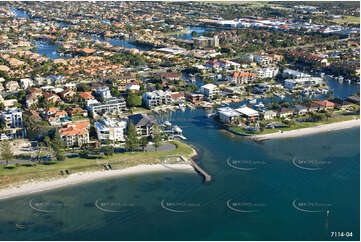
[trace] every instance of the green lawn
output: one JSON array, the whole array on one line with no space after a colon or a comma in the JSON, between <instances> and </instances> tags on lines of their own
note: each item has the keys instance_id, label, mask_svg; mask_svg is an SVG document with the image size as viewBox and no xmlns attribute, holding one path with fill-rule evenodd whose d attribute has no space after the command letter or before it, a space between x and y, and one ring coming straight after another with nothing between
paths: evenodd
<instances>
[{"instance_id":1,"label":"green lawn","mask_svg":"<svg viewBox=\"0 0 361 242\"><path fill-rule=\"evenodd\" d=\"M175 35L186 34L190 31L189 30L188 28L178 31L170 32L165 33L165 35Z\"/></svg>"},{"instance_id":2,"label":"green lawn","mask_svg":"<svg viewBox=\"0 0 361 242\"><path fill-rule=\"evenodd\" d=\"M360 17L350 16L344 16L340 19L333 19L332 22L334 22L338 24L345 24L343 23L352 24L360 24Z\"/></svg>"},{"instance_id":3,"label":"green lawn","mask_svg":"<svg viewBox=\"0 0 361 242\"><path fill-rule=\"evenodd\" d=\"M116 153L111 157L107 158L102 155L97 157L93 156L89 159L83 158L73 158L50 165L38 164L35 166L26 166L20 165L12 169L8 169L3 166L0 167L0 186L2 187L9 184L31 179L60 177L60 170L68 170L72 173L83 171L103 170L103 164L108 163L108 162L112 165L113 169L118 169L130 167L142 164L159 164L164 156L178 155L182 155L189 158L194 150L190 146L178 141L172 141L178 147L172 151L158 151L138 152Z\"/></svg>"}]
</instances>

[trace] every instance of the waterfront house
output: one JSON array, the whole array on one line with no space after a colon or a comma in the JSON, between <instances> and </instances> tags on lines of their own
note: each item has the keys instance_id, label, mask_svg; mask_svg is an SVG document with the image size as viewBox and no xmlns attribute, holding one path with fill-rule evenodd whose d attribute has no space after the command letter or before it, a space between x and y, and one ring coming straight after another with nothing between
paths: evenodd
<instances>
[{"instance_id":1,"label":"waterfront house","mask_svg":"<svg viewBox=\"0 0 361 242\"><path fill-rule=\"evenodd\" d=\"M189 101L194 104L198 103L203 101L204 97L204 95L203 94L193 93L186 92L185 95L186 102L187 101Z\"/></svg>"},{"instance_id":2,"label":"waterfront house","mask_svg":"<svg viewBox=\"0 0 361 242\"><path fill-rule=\"evenodd\" d=\"M132 115L128 116L129 123L130 122L132 122L136 129L138 135L147 137L151 135L152 133L153 127L156 122L156 120L152 115L144 114L134 114L136 115Z\"/></svg>"},{"instance_id":3,"label":"waterfront house","mask_svg":"<svg viewBox=\"0 0 361 242\"><path fill-rule=\"evenodd\" d=\"M208 100L210 100L216 98L216 97L219 93L220 92L219 88L215 85L210 83L211 84L208 84L201 86L200 90L202 94L204 94L205 98L206 96Z\"/></svg>"},{"instance_id":4,"label":"waterfront house","mask_svg":"<svg viewBox=\"0 0 361 242\"><path fill-rule=\"evenodd\" d=\"M157 90L152 92L147 92L143 94L142 99L143 103L147 108L151 109L157 106L159 106L165 104L165 105L168 104L172 103L172 100L171 93L167 91L165 92L161 90Z\"/></svg>"},{"instance_id":5,"label":"waterfront house","mask_svg":"<svg viewBox=\"0 0 361 242\"><path fill-rule=\"evenodd\" d=\"M317 112L319 109L319 105L318 105L314 103L309 103L311 104L307 105L308 112Z\"/></svg>"},{"instance_id":6,"label":"waterfront house","mask_svg":"<svg viewBox=\"0 0 361 242\"><path fill-rule=\"evenodd\" d=\"M127 127L127 123L126 121L122 121L115 118L105 118L95 122L94 126L97 134L97 136L99 141L104 143L108 140L115 142L124 142L125 140L125 132Z\"/></svg>"},{"instance_id":7,"label":"waterfront house","mask_svg":"<svg viewBox=\"0 0 361 242\"><path fill-rule=\"evenodd\" d=\"M268 110L264 112L263 113L263 119L265 120L269 120L274 119L277 115L278 114L274 111L272 110Z\"/></svg>"},{"instance_id":8,"label":"waterfront house","mask_svg":"<svg viewBox=\"0 0 361 242\"><path fill-rule=\"evenodd\" d=\"M185 97L184 93L178 92L172 92L171 95L172 100L175 102L181 102L185 101Z\"/></svg>"},{"instance_id":9,"label":"waterfront house","mask_svg":"<svg viewBox=\"0 0 361 242\"><path fill-rule=\"evenodd\" d=\"M344 99L338 98L334 98L330 100L328 100L336 105L334 106L340 109L345 110L351 107L352 105L352 103Z\"/></svg>"},{"instance_id":10,"label":"waterfront house","mask_svg":"<svg viewBox=\"0 0 361 242\"><path fill-rule=\"evenodd\" d=\"M295 111L295 109L293 108L287 108L283 107L285 108L281 108L278 113L278 115L280 118L284 118L291 117L294 115Z\"/></svg>"},{"instance_id":11,"label":"waterfront house","mask_svg":"<svg viewBox=\"0 0 361 242\"><path fill-rule=\"evenodd\" d=\"M288 126L286 125L281 122L270 122L272 123L268 123L266 126L266 128L271 129L278 128L282 128Z\"/></svg>"},{"instance_id":12,"label":"waterfront house","mask_svg":"<svg viewBox=\"0 0 361 242\"><path fill-rule=\"evenodd\" d=\"M308 111L307 107L306 107L302 105L295 105L294 108L296 111L297 115L305 115Z\"/></svg>"},{"instance_id":13,"label":"waterfront house","mask_svg":"<svg viewBox=\"0 0 361 242\"><path fill-rule=\"evenodd\" d=\"M90 125L89 121L85 121L87 122L75 122L69 123L60 128L59 131L60 136L65 146L69 147L73 147L75 146L80 147L84 144L90 143L89 142L89 129Z\"/></svg>"},{"instance_id":14,"label":"waterfront house","mask_svg":"<svg viewBox=\"0 0 361 242\"><path fill-rule=\"evenodd\" d=\"M333 109L335 105L335 104L331 102L326 100L327 101L315 100L317 101L313 101L313 103L319 106L319 110L326 110Z\"/></svg>"},{"instance_id":15,"label":"waterfront house","mask_svg":"<svg viewBox=\"0 0 361 242\"><path fill-rule=\"evenodd\" d=\"M303 77L305 78L291 79L286 79L284 82L285 89L286 88L292 90L296 88L311 87L309 86L321 85L323 81L323 79L318 77Z\"/></svg>"},{"instance_id":16,"label":"waterfront house","mask_svg":"<svg viewBox=\"0 0 361 242\"><path fill-rule=\"evenodd\" d=\"M227 107L222 107L224 108L218 108L217 113L220 121L225 124L231 125L235 125L239 124L240 121L239 118L241 115L240 113L231 108Z\"/></svg>"},{"instance_id":17,"label":"waterfront house","mask_svg":"<svg viewBox=\"0 0 361 242\"><path fill-rule=\"evenodd\" d=\"M246 106L242 107L234 110L237 111L239 113L240 113L241 116L253 121L257 119L258 119L259 115L258 111L255 110Z\"/></svg>"}]
</instances>

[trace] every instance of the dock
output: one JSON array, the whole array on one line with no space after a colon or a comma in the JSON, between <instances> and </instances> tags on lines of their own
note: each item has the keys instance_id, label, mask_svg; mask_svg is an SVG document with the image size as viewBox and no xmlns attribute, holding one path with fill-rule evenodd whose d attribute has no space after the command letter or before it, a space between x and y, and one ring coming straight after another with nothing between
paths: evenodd
<instances>
[{"instance_id":1,"label":"dock","mask_svg":"<svg viewBox=\"0 0 361 242\"><path fill-rule=\"evenodd\" d=\"M174 137L177 137L183 140L184 140L188 139L184 136L182 135L174 135Z\"/></svg>"},{"instance_id":2,"label":"dock","mask_svg":"<svg viewBox=\"0 0 361 242\"><path fill-rule=\"evenodd\" d=\"M207 173L200 167L191 159L189 159L191 164L196 171L204 177L204 183L208 183L211 182L212 178L208 173ZM184 161L188 161L185 157L181 156L181 157Z\"/></svg>"}]
</instances>

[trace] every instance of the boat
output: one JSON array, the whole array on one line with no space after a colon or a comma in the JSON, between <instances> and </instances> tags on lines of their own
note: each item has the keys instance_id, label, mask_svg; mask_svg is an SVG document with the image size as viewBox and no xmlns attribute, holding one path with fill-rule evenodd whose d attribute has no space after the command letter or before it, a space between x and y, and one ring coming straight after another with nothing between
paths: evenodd
<instances>
[{"instance_id":1,"label":"boat","mask_svg":"<svg viewBox=\"0 0 361 242\"><path fill-rule=\"evenodd\" d=\"M257 99L249 99L249 101L247 101L251 104L256 104L257 103Z\"/></svg>"},{"instance_id":2,"label":"boat","mask_svg":"<svg viewBox=\"0 0 361 242\"><path fill-rule=\"evenodd\" d=\"M264 109L265 105L261 102L259 103L254 105L254 107L257 108L255 109L259 111Z\"/></svg>"},{"instance_id":3,"label":"boat","mask_svg":"<svg viewBox=\"0 0 361 242\"><path fill-rule=\"evenodd\" d=\"M170 127L171 125L172 124L168 121L166 121L165 120L164 125Z\"/></svg>"},{"instance_id":4,"label":"boat","mask_svg":"<svg viewBox=\"0 0 361 242\"><path fill-rule=\"evenodd\" d=\"M188 139L184 136L182 135L176 135L173 137L178 137L183 140L184 140Z\"/></svg>"},{"instance_id":5,"label":"boat","mask_svg":"<svg viewBox=\"0 0 361 242\"><path fill-rule=\"evenodd\" d=\"M182 134L182 129L178 126L175 125L173 128L173 131L178 134Z\"/></svg>"},{"instance_id":6,"label":"boat","mask_svg":"<svg viewBox=\"0 0 361 242\"><path fill-rule=\"evenodd\" d=\"M206 103L202 105L202 109L203 108L207 109L212 108L212 104L210 103Z\"/></svg>"},{"instance_id":7,"label":"boat","mask_svg":"<svg viewBox=\"0 0 361 242\"><path fill-rule=\"evenodd\" d=\"M194 109L194 106L190 104L187 104L187 107L191 109Z\"/></svg>"},{"instance_id":8,"label":"boat","mask_svg":"<svg viewBox=\"0 0 361 242\"><path fill-rule=\"evenodd\" d=\"M16 224L16 228L21 229L25 229L25 226L24 225Z\"/></svg>"}]
</instances>

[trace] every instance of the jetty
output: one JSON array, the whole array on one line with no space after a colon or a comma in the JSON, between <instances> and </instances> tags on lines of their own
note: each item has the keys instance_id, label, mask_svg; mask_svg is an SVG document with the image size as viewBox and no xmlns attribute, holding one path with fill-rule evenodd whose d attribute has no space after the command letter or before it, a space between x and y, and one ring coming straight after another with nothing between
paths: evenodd
<instances>
[{"instance_id":1,"label":"jetty","mask_svg":"<svg viewBox=\"0 0 361 242\"><path fill-rule=\"evenodd\" d=\"M189 159L190 162L194 169L200 174L204 177L204 183L208 183L211 182L212 178L212 177L194 162L193 159ZM182 160L184 160L185 162L189 161L183 156L181 156Z\"/></svg>"}]
</instances>

